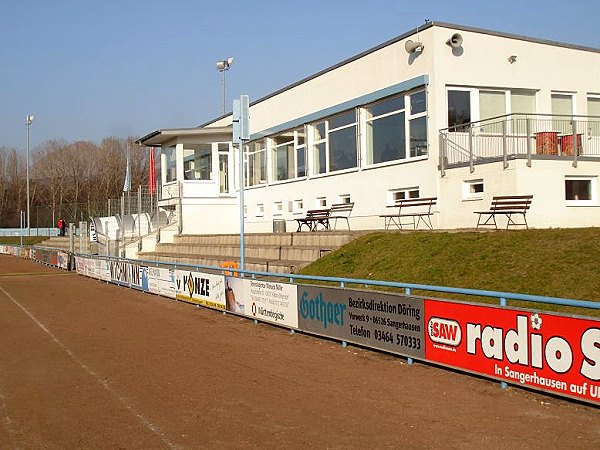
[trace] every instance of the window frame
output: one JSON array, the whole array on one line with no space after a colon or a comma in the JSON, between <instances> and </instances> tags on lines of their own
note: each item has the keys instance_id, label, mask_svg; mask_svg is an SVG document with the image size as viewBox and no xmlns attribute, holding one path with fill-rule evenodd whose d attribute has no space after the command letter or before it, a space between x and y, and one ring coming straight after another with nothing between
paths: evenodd
<instances>
[{"instance_id":1,"label":"window frame","mask_svg":"<svg viewBox=\"0 0 600 450\"><path fill-rule=\"evenodd\" d=\"M462 200L465 201L481 200L484 198L485 190L485 183L483 178L478 178L480 179L463 180L462 185ZM471 188L478 185L482 185L482 189L479 193Z\"/></svg>"},{"instance_id":2,"label":"window frame","mask_svg":"<svg viewBox=\"0 0 600 450\"><path fill-rule=\"evenodd\" d=\"M428 107L427 86L420 86L422 87L390 96L365 105L361 107L361 147L365 149L362 158L365 163L364 168L376 167L400 163L417 159L427 158L429 154L428 123ZM372 135L368 131L376 121L403 114L404 130L404 156L402 157L381 161L374 162ZM424 146L425 152L418 154L414 151L412 134L411 133L413 123L424 118L425 121L425 133L426 141ZM386 102L392 102L399 98L403 98L403 107L374 116L370 116L370 109ZM412 108L412 96L423 93L425 98L425 110L413 113Z\"/></svg>"},{"instance_id":3,"label":"window frame","mask_svg":"<svg viewBox=\"0 0 600 450\"><path fill-rule=\"evenodd\" d=\"M389 189L387 192L386 206L395 206L397 201L407 199L420 198L420 186L409 186L411 187L406 187ZM414 194L416 191L416 197Z\"/></svg>"},{"instance_id":4,"label":"window frame","mask_svg":"<svg viewBox=\"0 0 600 450\"><path fill-rule=\"evenodd\" d=\"M578 176L572 176L568 175L564 177L564 200L566 206L598 206L598 176ZM590 184L589 188L590 190L590 200L567 199L567 183L570 181L588 181Z\"/></svg>"},{"instance_id":5,"label":"window frame","mask_svg":"<svg viewBox=\"0 0 600 450\"><path fill-rule=\"evenodd\" d=\"M359 114L357 108L352 108L313 122L308 125L308 135L312 136L312 141L310 145L312 155L311 174L314 176L323 176L328 174L341 173L348 171L357 170L360 166L360 145L358 136L359 120ZM355 161L353 166L336 169L332 169L333 152L336 150L331 146L331 135L338 132L354 127L354 149ZM337 118L349 113L353 113L353 122L343 124L334 128L330 127L331 122ZM320 152L319 145L324 144L325 160L325 167L322 172L321 169L319 154ZM316 139L319 125L323 125L323 135Z\"/></svg>"}]
</instances>

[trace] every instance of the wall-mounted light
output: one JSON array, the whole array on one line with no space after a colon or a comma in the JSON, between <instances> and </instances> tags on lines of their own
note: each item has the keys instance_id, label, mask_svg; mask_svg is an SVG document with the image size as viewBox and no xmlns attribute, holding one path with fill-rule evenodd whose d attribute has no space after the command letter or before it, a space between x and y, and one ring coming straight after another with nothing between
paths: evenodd
<instances>
[{"instance_id":1,"label":"wall-mounted light","mask_svg":"<svg viewBox=\"0 0 600 450\"><path fill-rule=\"evenodd\" d=\"M507 60L511 64L515 63L517 61L517 57L516 55L513 55L509 56Z\"/></svg>"}]
</instances>

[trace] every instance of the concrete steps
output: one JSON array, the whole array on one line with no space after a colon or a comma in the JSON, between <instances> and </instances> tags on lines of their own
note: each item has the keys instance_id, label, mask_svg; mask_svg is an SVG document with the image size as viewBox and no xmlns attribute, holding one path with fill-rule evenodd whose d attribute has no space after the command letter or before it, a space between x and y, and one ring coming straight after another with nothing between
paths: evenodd
<instances>
[{"instance_id":1,"label":"concrete steps","mask_svg":"<svg viewBox=\"0 0 600 450\"><path fill-rule=\"evenodd\" d=\"M246 234L244 240L246 269L268 272L295 273L303 267L318 259L328 253L344 245L364 233L356 232L332 231L334 232L278 233ZM137 254L139 259L152 260L175 263L217 266L226 261L240 262L239 235L177 235L173 237L173 242L158 243L153 251L143 251Z\"/></svg>"}]
</instances>

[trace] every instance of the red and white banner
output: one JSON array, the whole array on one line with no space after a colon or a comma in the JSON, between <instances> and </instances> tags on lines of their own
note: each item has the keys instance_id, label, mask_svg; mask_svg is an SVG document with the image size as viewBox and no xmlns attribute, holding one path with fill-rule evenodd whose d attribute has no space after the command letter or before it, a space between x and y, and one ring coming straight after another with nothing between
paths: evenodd
<instances>
[{"instance_id":1,"label":"red and white banner","mask_svg":"<svg viewBox=\"0 0 600 450\"><path fill-rule=\"evenodd\" d=\"M426 300L425 312L426 340L426 360L488 376L514 384L522 384L530 387L600 404L600 321L567 316L551 313L538 313L492 306L476 305L433 300Z\"/></svg>"}]
</instances>

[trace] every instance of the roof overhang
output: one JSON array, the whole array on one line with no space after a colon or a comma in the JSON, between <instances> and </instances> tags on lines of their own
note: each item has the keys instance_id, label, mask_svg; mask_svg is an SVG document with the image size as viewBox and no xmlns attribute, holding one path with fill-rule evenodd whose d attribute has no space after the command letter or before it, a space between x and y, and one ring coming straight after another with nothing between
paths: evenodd
<instances>
[{"instance_id":1,"label":"roof overhang","mask_svg":"<svg viewBox=\"0 0 600 450\"><path fill-rule=\"evenodd\" d=\"M142 137L135 142L139 145L146 146L161 146L165 143L174 139L181 138L201 138L218 140L222 139L228 141L232 140L233 126L227 126L225 127L202 127L188 128L166 129L157 130Z\"/></svg>"}]
</instances>

